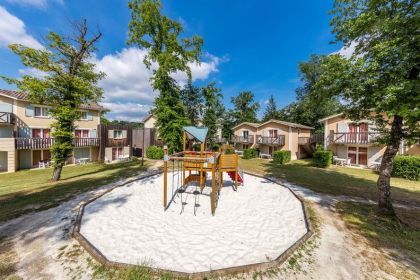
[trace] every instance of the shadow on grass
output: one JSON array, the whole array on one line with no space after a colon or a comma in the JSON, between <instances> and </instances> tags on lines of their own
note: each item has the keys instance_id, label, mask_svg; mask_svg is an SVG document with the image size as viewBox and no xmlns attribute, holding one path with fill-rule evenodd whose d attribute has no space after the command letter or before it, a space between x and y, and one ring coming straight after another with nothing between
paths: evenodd
<instances>
[{"instance_id":1,"label":"shadow on grass","mask_svg":"<svg viewBox=\"0 0 420 280\"><path fill-rule=\"evenodd\" d=\"M104 185L114 182L118 180L137 175L141 171L145 170L147 166L142 167L138 161L107 165L103 165L97 170L66 178L58 182L49 182L35 190L18 192L1 197L2 211L0 211L0 222L14 218L33 211L40 211L55 207L61 203L77 195L97 188ZM64 176L66 171L64 168L63 174Z\"/></svg>"},{"instance_id":2,"label":"shadow on grass","mask_svg":"<svg viewBox=\"0 0 420 280\"><path fill-rule=\"evenodd\" d=\"M311 160L303 160L292 162L288 164L282 165L275 164L270 161L256 161L250 160L250 162L246 161L242 161L243 169L278 178L284 179L290 182L303 186L316 192L334 195L343 195L363 198L377 201L377 193L376 181L369 178L364 178L358 177L339 171L333 167L328 169L314 167ZM411 191L400 187L393 186L391 189L393 202L409 205L420 205L420 192ZM360 175L367 171L361 170Z\"/></svg>"},{"instance_id":3,"label":"shadow on grass","mask_svg":"<svg viewBox=\"0 0 420 280\"><path fill-rule=\"evenodd\" d=\"M348 202L341 202L337 204L337 209L349 228L366 238L372 247L382 249L391 250L392 253L390 257L395 261L399 263L405 264L416 270L416 273L420 273L420 230L400 223L396 217L380 215L374 205L370 205ZM419 210L404 210L405 214L399 212L399 216L403 217L412 211L409 215L419 215ZM407 273L407 278L409 278Z\"/></svg>"}]
</instances>

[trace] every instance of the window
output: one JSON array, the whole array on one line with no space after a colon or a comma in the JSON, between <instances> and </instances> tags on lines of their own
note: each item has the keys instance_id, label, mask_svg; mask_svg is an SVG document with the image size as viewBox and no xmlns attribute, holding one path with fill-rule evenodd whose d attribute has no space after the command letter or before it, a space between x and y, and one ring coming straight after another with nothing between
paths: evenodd
<instances>
[{"instance_id":1,"label":"window","mask_svg":"<svg viewBox=\"0 0 420 280\"><path fill-rule=\"evenodd\" d=\"M88 115L86 111L82 111L81 113L80 111L81 116L80 119L83 120L87 120L88 119Z\"/></svg>"},{"instance_id":2,"label":"window","mask_svg":"<svg viewBox=\"0 0 420 280\"><path fill-rule=\"evenodd\" d=\"M123 148L119 147L117 148L112 148L112 160L118 160L122 155L123 157Z\"/></svg>"},{"instance_id":3,"label":"window","mask_svg":"<svg viewBox=\"0 0 420 280\"><path fill-rule=\"evenodd\" d=\"M273 129L270 129L269 132L269 137L273 138L277 138L278 136L278 131Z\"/></svg>"},{"instance_id":4,"label":"window","mask_svg":"<svg viewBox=\"0 0 420 280\"><path fill-rule=\"evenodd\" d=\"M49 109L45 107L34 107L34 116L37 117L49 117Z\"/></svg>"},{"instance_id":5,"label":"window","mask_svg":"<svg viewBox=\"0 0 420 280\"><path fill-rule=\"evenodd\" d=\"M116 139L120 139L123 138L122 135L122 130L114 130L114 137L112 138Z\"/></svg>"},{"instance_id":6,"label":"window","mask_svg":"<svg viewBox=\"0 0 420 280\"><path fill-rule=\"evenodd\" d=\"M79 130L75 130L75 137L78 138L89 138L89 130L81 130L77 129Z\"/></svg>"},{"instance_id":7,"label":"window","mask_svg":"<svg viewBox=\"0 0 420 280\"><path fill-rule=\"evenodd\" d=\"M32 129L32 138L50 138L50 129Z\"/></svg>"}]
</instances>

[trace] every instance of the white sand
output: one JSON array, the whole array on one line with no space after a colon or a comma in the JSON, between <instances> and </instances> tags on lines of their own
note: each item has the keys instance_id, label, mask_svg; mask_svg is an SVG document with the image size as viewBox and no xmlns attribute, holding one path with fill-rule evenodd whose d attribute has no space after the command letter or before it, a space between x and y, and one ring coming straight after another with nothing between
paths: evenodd
<instances>
[{"instance_id":1,"label":"white sand","mask_svg":"<svg viewBox=\"0 0 420 280\"><path fill-rule=\"evenodd\" d=\"M240 186L236 193L231 187L232 181L225 181L225 186L222 190L215 216L211 215L209 194L210 188L206 188L201 196L192 194L196 187L191 186L181 195L177 196L167 211L163 211L162 195L163 191L163 176L159 175L115 189L87 206L82 220L81 233L111 261L135 264L144 264L170 270L186 272L197 272L262 262L275 259L306 233L303 210L301 204L287 188L258 177L245 175L245 186ZM200 205L194 215L194 204ZM168 178L171 186L172 174ZM169 194L173 190L169 186Z\"/></svg>"}]
</instances>

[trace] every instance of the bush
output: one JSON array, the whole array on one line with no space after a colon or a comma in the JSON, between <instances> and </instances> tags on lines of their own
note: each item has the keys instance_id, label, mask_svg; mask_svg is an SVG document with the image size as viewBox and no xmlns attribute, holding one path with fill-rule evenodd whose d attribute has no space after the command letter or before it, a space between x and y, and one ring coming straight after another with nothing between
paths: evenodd
<instances>
[{"instance_id":1,"label":"bush","mask_svg":"<svg viewBox=\"0 0 420 280\"><path fill-rule=\"evenodd\" d=\"M242 158L245 159L249 159L256 158L258 155L258 153L256 149L252 148L244 150Z\"/></svg>"},{"instance_id":2,"label":"bush","mask_svg":"<svg viewBox=\"0 0 420 280\"><path fill-rule=\"evenodd\" d=\"M291 159L291 151L289 150L281 150L279 151L275 151L273 154L273 162L277 164L284 164L290 161Z\"/></svg>"},{"instance_id":3,"label":"bush","mask_svg":"<svg viewBox=\"0 0 420 280\"><path fill-rule=\"evenodd\" d=\"M226 148L225 150L225 154L235 154L235 152L234 148L228 147L230 148Z\"/></svg>"},{"instance_id":4,"label":"bush","mask_svg":"<svg viewBox=\"0 0 420 280\"><path fill-rule=\"evenodd\" d=\"M314 165L318 167L325 168L331 165L332 161L333 155L332 151L326 150L316 150L313 155L313 159Z\"/></svg>"},{"instance_id":5,"label":"bush","mask_svg":"<svg viewBox=\"0 0 420 280\"><path fill-rule=\"evenodd\" d=\"M418 156L407 156L397 155L394 160L393 167L392 176L401 177L410 180L420 180L420 157Z\"/></svg>"},{"instance_id":6,"label":"bush","mask_svg":"<svg viewBox=\"0 0 420 280\"><path fill-rule=\"evenodd\" d=\"M163 159L164 153L163 149L161 147L153 146L149 146L146 151L146 157L150 159Z\"/></svg>"}]
</instances>

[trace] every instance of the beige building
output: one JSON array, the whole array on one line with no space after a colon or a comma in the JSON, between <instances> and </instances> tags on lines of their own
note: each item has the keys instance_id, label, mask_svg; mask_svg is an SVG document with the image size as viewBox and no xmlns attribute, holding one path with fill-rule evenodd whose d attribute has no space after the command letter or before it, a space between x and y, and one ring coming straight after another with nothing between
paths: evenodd
<instances>
[{"instance_id":1,"label":"beige building","mask_svg":"<svg viewBox=\"0 0 420 280\"><path fill-rule=\"evenodd\" d=\"M281 150L290 150L292 159L298 159L308 156L311 152L308 146L311 134L312 127L273 119L263 123L253 123L245 122L238 125L233 128L234 135L232 141L237 152L240 153L249 148L258 148L261 156L271 157L274 151Z\"/></svg>"},{"instance_id":2,"label":"beige building","mask_svg":"<svg viewBox=\"0 0 420 280\"><path fill-rule=\"evenodd\" d=\"M344 118L343 114L337 114L318 120L324 124L324 148L328 149L333 151L335 157L345 160L347 164L365 167L377 167L381 160L386 146L375 143L376 139L379 135L375 124L368 120L360 120L357 122ZM407 147L403 141L400 147L400 154L420 155L420 148L418 144Z\"/></svg>"},{"instance_id":3,"label":"beige building","mask_svg":"<svg viewBox=\"0 0 420 280\"><path fill-rule=\"evenodd\" d=\"M48 115L49 106L33 104L27 100L25 93L14 91L0 89L0 171L4 171L13 172L20 169L32 168L50 162L51 158L50 148L54 142L54 138L52 138L50 125L55 121ZM82 116L76 123L73 155L69 158L68 163L75 163L79 161L95 161L98 159L100 142L98 137L97 128L100 122L100 112L103 108L96 104L86 104L80 107Z\"/></svg>"}]
</instances>

